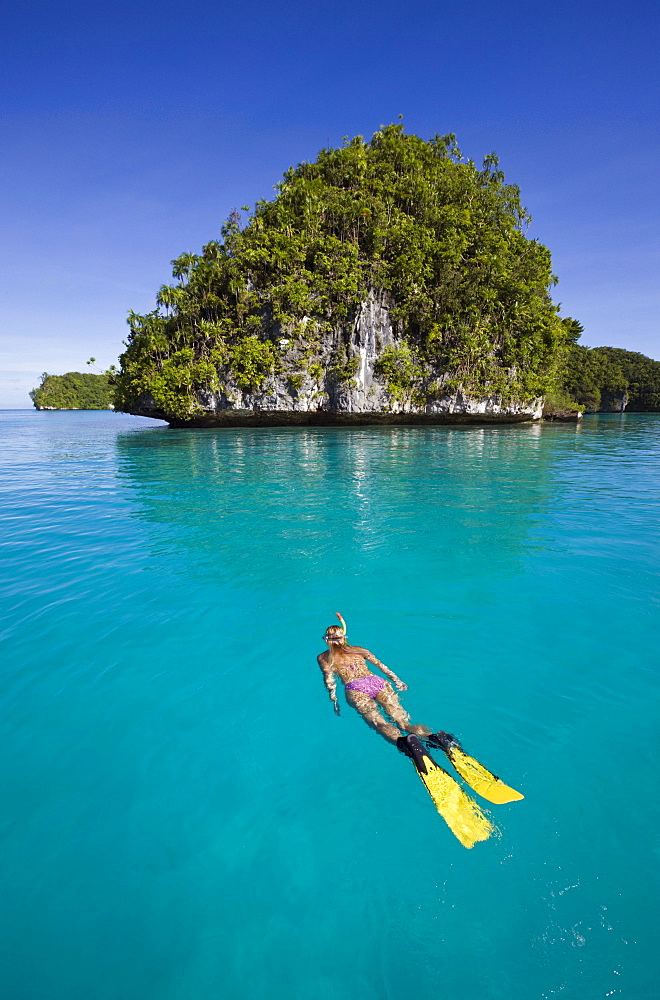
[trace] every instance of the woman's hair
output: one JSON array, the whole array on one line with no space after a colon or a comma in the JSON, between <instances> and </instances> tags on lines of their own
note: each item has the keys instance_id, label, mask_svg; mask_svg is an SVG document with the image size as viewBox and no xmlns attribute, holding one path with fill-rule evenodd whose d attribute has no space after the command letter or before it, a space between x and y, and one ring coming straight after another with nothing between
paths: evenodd
<instances>
[{"instance_id":1,"label":"woman's hair","mask_svg":"<svg viewBox=\"0 0 660 1000\"><path fill-rule=\"evenodd\" d=\"M338 625L333 624L327 628L324 636L327 642L344 646L346 645L346 636L344 630Z\"/></svg>"},{"instance_id":2,"label":"woman's hair","mask_svg":"<svg viewBox=\"0 0 660 1000\"><path fill-rule=\"evenodd\" d=\"M329 666L333 667L335 650L339 648L343 652L348 652L357 651L362 652L361 647L350 646L346 641L346 634L341 626L335 625L331 625L326 630L324 637L329 645Z\"/></svg>"}]
</instances>

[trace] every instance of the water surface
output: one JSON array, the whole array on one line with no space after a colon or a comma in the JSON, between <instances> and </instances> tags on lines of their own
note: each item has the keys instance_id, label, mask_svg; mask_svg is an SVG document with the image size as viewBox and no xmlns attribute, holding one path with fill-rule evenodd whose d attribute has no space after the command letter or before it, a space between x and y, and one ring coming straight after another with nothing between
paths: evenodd
<instances>
[{"instance_id":1,"label":"water surface","mask_svg":"<svg viewBox=\"0 0 660 1000\"><path fill-rule=\"evenodd\" d=\"M389 1000L409 993L441 1000L649 999L655 995L658 870L657 742L658 532L660 517L660 416L636 414L587 417L582 426L170 430L158 423L112 413L0 413L2 546L2 819L4 994L12 1000L218 1000ZM407 762L348 710L335 718L314 660L335 610L345 614L352 641L368 645L410 685L404 699L415 720L457 733L469 750L527 795L523 803L492 808L501 835L466 852L446 828Z\"/></svg>"}]
</instances>

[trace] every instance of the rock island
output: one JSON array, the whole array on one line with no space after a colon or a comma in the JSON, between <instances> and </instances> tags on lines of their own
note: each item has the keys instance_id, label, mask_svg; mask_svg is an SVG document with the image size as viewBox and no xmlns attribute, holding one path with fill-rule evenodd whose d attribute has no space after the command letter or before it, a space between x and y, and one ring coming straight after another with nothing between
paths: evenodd
<instances>
[{"instance_id":1,"label":"rock island","mask_svg":"<svg viewBox=\"0 0 660 1000\"><path fill-rule=\"evenodd\" d=\"M543 396L556 387L567 352L575 341L569 317L562 320L549 292L555 282L548 249L525 233L530 220L517 187L506 182L493 153L485 157L481 168L463 157L452 134L422 140L397 124L382 128L367 141L360 136L321 151L316 160L287 170L272 200L259 201L247 220L235 209L221 230L221 239L208 242L200 254L184 253L172 262L174 283L161 286L153 312L129 315L130 333L116 380L116 407L131 413L165 419L175 426L487 421L520 421L541 418Z\"/></svg>"}]
</instances>

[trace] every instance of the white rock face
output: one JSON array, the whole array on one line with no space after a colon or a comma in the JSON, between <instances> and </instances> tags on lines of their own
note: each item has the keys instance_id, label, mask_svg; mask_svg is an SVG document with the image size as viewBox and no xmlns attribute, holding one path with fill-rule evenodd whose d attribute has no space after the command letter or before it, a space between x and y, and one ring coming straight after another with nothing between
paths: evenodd
<instances>
[{"instance_id":1,"label":"white rock face","mask_svg":"<svg viewBox=\"0 0 660 1000\"><path fill-rule=\"evenodd\" d=\"M384 378L375 371L376 364L384 349L400 343L394 332L387 303L373 294L360 307L354 325L325 335L321 345L306 342L303 335L279 338L280 358L285 372L269 377L258 392L243 391L231 382L225 384L223 392L201 391L197 398L201 410L188 421L173 421L178 424L302 423L435 422L488 419L505 421L535 420L541 418L542 401L503 403L499 396L473 398L460 390L440 395L423 404L391 398ZM351 359L358 359L357 371L347 383L332 376L333 365L343 365ZM161 416L153 400L145 396L136 412L148 416ZM322 373L318 379L308 371L310 359L322 367Z\"/></svg>"}]
</instances>

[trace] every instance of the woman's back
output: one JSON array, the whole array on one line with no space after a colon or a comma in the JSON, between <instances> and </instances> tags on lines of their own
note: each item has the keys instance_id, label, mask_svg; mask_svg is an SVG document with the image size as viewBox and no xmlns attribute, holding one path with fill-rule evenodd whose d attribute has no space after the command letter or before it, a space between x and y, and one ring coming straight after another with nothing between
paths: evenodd
<instances>
[{"instance_id":1,"label":"woman's back","mask_svg":"<svg viewBox=\"0 0 660 1000\"><path fill-rule=\"evenodd\" d=\"M328 652L321 654L324 661L340 678L344 684L355 678L368 676L373 672L368 669L365 657L373 658L371 653L363 647L351 646L341 646L333 644L332 653Z\"/></svg>"}]
</instances>

